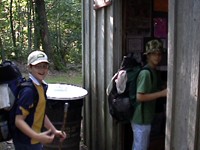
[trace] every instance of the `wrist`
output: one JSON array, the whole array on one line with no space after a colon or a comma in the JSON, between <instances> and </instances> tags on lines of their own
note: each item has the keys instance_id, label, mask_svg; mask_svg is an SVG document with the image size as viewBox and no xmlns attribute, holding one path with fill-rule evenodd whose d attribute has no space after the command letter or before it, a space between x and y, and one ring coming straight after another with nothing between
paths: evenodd
<instances>
[{"instance_id":1,"label":"wrist","mask_svg":"<svg viewBox=\"0 0 200 150\"><path fill-rule=\"evenodd\" d=\"M34 140L40 141L40 138L39 133L34 132L36 133L32 134L31 138L36 139Z\"/></svg>"}]
</instances>

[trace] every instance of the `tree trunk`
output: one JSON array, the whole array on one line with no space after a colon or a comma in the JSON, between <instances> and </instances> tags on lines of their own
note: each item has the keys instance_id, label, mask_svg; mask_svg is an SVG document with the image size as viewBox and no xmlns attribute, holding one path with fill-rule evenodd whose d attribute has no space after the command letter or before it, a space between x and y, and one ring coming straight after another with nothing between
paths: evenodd
<instances>
[{"instance_id":1,"label":"tree trunk","mask_svg":"<svg viewBox=\"0 0 200 150\"><path fill-rule=\"evenodd\" d=\"M45 4L44 0L35 0L35 7L36 19L39 26L37 27L39 27L40 35L42 43L42 46L44 50L50 59L52 58L52 53L53 55L52 51L50 39L48 28L46 13L45 8Z\"/></svg>"},{"instance_id":2,"label":"tree trunk","mask_svg":"<svg viewBox=\"0 0 200 150\"><path fill-rule=\"evenodd\" d=\"M28 26L28 52L31 52L32 44L32 10L33 6L32 1L28 0L27 1L27 5L28 19L28 24L27 22Z\"/></svg>"},{"instance_id":3,"label":"tree trunk","mask_svg":"<svg viewBox=\"0 0 200 150\"><path fill-rule=\"evenodd\" d=\"M35 10L33 13L33 15L34 19L33 17L34 23L34 48L35 50L40 48L40 42L41 44L40 39L41 39L40 36L40 23L38 15L38 11L40 10L37 10L36 5L34 10Z\"/></svg>"},{"instance_id":4,"label":"tree trunk","mask_svg":"<svg viewBox=\"0 0 200 150\"><path fill-rule=\"evenodd\" d=\"M13 25L13 19L12 8L13 0L11 0L10 3L10 20L11 32L13 44L13 46L15 50L16 55L17 55L16 48L16 40L15 33Z\"/></svg>"},{"instance_id":5,"label":"tree trunk","mask_svg":"<svg viewBox=\"0 0 200 150\"><path fill-rule=\"evenodd\" d=\"M1 53L1 57L4 62L5 59L5 52L3 47L3 43L1 37L0 38L0 47Z\"/></svg>"}]
</instances>

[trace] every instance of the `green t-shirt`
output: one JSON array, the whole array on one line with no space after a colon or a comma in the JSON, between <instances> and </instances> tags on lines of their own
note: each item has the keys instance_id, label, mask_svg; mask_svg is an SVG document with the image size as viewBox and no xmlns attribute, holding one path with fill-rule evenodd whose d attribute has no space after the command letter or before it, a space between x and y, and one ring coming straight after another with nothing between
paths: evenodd
<instances>
[{"instance_id":1,"label":"green t-shirt","mask_svg":"<svg viewBox=\"0 0 200 150\"><path fill-rule=\"evenodd\" d=\"M156 70L152 69L151 70L153 79L152 77L151 79L151 74L149 70L142 70L139 74L138 78L137 79L137 93L152 93L158 91L157 75ZM154 100L150 101L141 103L140 102L136 108L133 118L133 122L139 124L151 124L153 120L155 113L155 105L156 101ZM143 106L143 113L142 110L142 104Z\"/></svg>"}]
</instances>

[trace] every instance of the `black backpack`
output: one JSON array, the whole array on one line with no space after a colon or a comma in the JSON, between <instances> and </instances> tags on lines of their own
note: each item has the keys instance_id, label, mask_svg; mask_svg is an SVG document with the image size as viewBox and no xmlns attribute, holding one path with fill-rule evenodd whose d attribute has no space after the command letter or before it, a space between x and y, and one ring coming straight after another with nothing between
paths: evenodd
<instances>
[{"instance_id":1,"label":"black backpack","mask_svg":"<svg viewBox=\"0 0 200 150\"><path fill-rule=\"evenodd\" d=\"M120 67L118 71L112 78L107 88L109 112L113 119L117 121L118 122L125 123L130 122L131 118L132 119L135 109L139 103L139 102L136 101L136 81L139 74L141 70L149 70L151 74L151 78L152 76L152 74L149 68L144 67L139 63L136 60L132 55L126 55L128 56L124 56ZM127 81L126 79L124 82L126 81L125 86L125 90L120 92L119 94L119 90L117 88L116 82L112 82L119 78L123 78L125 77L120 76L121 71L126 74ZM109 91L111 85L112 85L112 89ZM124 79L122 79L123 82Z\"/></svg>"},{"instance_id":2,"label":"black backpack","mask_svg":"<svg viewBox=\"0 0 200 150\"><path fill-rule=\"evenodd\" d=\"M11 61L5 60L7 61L3 61L1 65L0 63L0 74L2 78L0 80L0 84L6 84L8 85L9 95L9 102L10 106L9 107L1 108L0 111L0 142L6 141L11 139L13 135L13 133L15 129L15 114L16 108L18 101L18 97L20 93L20 92L23 88L28 87L34 90L36 90L35 86L33 85L32 81L28 80L25 79L22 75L19 69L15 63ZM34 105L33 109L35 109L36 106L38 101L38 94L36 94L34 99ZM0 100L5 100L2 98L0 98Z\"/></svg>"}]
</instances>

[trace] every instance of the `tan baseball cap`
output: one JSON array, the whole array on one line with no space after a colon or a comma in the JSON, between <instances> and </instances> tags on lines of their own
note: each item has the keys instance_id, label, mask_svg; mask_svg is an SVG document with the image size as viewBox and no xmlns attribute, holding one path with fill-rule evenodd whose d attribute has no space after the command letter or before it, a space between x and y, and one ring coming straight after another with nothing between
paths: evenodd
<instances>
[{"instance_id":1,"label":"tan baseball cap","mask_svg":"<svg viewBox=\"0 0 200 150\"><path fill-rule=\"evenodd\" d=\"M39 63L44 62L49 63L47 55L43 52L39 50L35 50L37 51L33 51L33 52L29 54L27 62L27 65L31 65L29 64L34 65L35 65Z\"/></svg>"}]
</instances>

